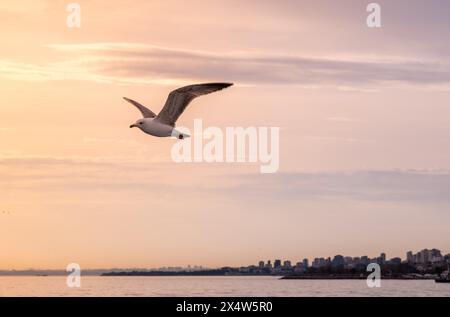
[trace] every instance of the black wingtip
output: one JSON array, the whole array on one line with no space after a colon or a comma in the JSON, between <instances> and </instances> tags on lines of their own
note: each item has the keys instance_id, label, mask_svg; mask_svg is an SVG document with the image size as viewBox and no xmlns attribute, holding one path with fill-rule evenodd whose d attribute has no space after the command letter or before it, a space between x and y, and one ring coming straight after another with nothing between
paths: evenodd
<instances>
[{"instance_id":1,"label":"black wingtip","mask_svg":"<svg viewBox=\"0 0 450 317\"><path fill-rule=\"evenodd\" d=\"M212 82L208 83L203 83L198 85L213 86L223 87L226 88L231 86L235 84L232 83L220 82Z\"/></svg>"},{"instance_id":2,"label":"black wingtip","mask_svg":"<svg viewBox=\"0 0 450 317\"><path fill-rule=\"evenodd\" d=\"M227 88L234 85L233 83L212 83L212 85L219 87L222 89Z\"/></svg>"}]
</instances>

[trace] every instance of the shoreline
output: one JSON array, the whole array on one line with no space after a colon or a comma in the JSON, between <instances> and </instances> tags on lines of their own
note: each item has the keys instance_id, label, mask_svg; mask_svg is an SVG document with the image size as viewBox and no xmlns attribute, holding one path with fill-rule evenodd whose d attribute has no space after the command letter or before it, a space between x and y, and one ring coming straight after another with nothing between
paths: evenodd
<instances>
[{"instance_id":1,"label":"shoreline","mask_svg":"<svg viewBox=\"0 0 450 317\"><path fill-rule=\"evenodd\" d=\"M354 276L356 277L348 276L284 276L279 279L284 280L366 280L367 278L368 277L364 277ZM382 280L410 280L414 281L421 280L434 280L438 277L400 277L402 276L397 277L387 276L383 277L383 276L379 278Z\"/></svg>"},{"instance_id":2,"label":"shoreline","mask_svg":"<svg viewBox=\"0 0 450 317\"><path fill-rule=\"evenodd\" d=\"M350 275L346 274L328 275L324 274L310 275L285 275L263 274L223 274L203 272L189 272L191 273L183 272L109 272L99 275L103 277L221 277L219 276L228 277L272 277L277 278L280 280L366 280L368 276L366 275ZM412 275L410 276L401 275L397 276L381 276L381 280L434 280L438 277L433 275L425 276L416 276Z\"/></svg>"}]
</instances>

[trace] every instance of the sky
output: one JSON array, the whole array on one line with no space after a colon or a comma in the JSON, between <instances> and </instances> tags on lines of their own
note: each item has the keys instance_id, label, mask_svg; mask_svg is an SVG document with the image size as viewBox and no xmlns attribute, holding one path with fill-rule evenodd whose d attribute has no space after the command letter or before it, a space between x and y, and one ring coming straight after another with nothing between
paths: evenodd
<instances>
[{"instance_id":1,"label":"sky","mask_svg":"<svg viewBox=\"0 0 450 317\"><path fill-rule=\"evenodd\" d=\"M143 267L201 265L210 267L247 265L278 258L297 261L340 254L353 256L386 254L405 258L405 251L436 247L450 254L450 83L449 2L444 0L378 1L381 7L381 28L369 28L366 23L368 0L279 1L253 0L135 1L132 6L126 0L78 0L81 10L81 28L69 28L66 23L68 1L46 0L0 1L0 238L0 269L48 268L63 269L70 263L79 263L82 268ZM256 163L173 163L170 154L174 139L151 137L128 127L141 115L122 99L123 95L140 101L157 113L162 107L169 92L183 85L209 81L234 82L232 88L194 100L177 123L192 129L194 119L201 118L205 127L280 127L280 168L275 174L261 174Z\"/></svg>"}]
</instances>

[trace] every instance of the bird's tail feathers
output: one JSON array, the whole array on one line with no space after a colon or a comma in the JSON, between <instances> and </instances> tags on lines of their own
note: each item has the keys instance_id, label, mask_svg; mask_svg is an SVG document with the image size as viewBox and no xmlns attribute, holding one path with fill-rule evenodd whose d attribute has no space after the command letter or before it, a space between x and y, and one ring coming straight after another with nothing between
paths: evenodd
<instances>
[{"instance_id":1,"label":"bird's tail feathers","mask_svg":"<svg viewBox=\"0 0 450 317\"><path fill-rule=\"evenodd\" d=\"M182 139L189 138L190 136L189 134L185 133L182 132L175 129L173 129L172 132L171 136L176 138L178 139Z\"/></svg>"}]
</instances>

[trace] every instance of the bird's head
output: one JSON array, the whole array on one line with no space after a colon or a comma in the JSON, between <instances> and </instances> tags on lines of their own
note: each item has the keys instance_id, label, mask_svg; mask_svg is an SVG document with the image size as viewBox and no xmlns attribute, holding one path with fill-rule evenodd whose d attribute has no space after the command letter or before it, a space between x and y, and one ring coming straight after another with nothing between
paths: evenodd
<instances>
[{"instance_id":1,"label":"bird's head","mask_svg":"<svg viewBox=\"0 0 450 317\"><path fill-rule=\"evenodd\" d=\"M130 128L139 127L137 128L142 128L143 124L144 126L145 121L142 119L138 119L140 120L137 120L134 124L130 125Z\"/></svg>"}]
</instances>

